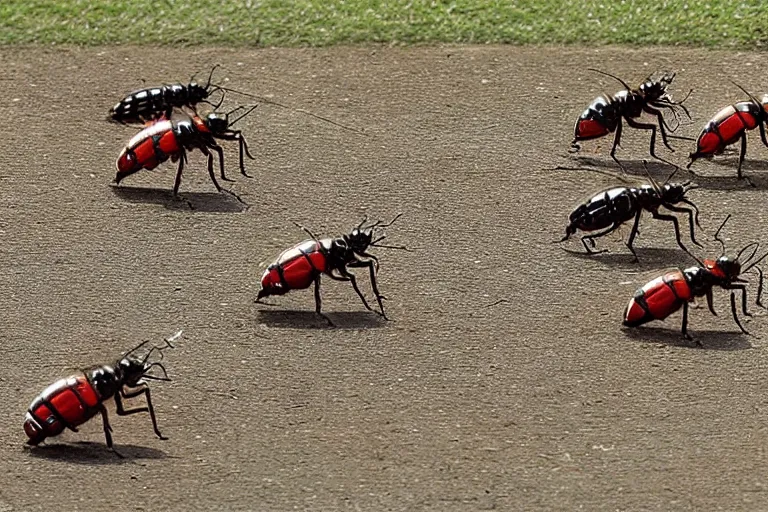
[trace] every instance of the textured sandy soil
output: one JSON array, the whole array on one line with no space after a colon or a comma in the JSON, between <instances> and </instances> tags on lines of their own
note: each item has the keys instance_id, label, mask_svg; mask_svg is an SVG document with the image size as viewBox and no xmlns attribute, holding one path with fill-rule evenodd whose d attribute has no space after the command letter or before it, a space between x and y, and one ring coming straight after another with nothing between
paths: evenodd
<instances>
[{"instance_id":1,"label":"textured sandy soil","mask_svg":"<svg viewBox=\"0 0 768 512\"><path fill-rule=\"evenodd\" d=\"M597 66L637 83L656 68L679 71L671 90L678 99L694 87L689 103L695 121L677 132L692 137L718 109L743 96L728 79L761 94L765 55L686 50L471 47L304 50L178 50L126 47L85 49L0 48L3 130L0 154L0 306L3 312L0 369L0 511L35 510L760 510L766 509L768 319L763 311L745 323L752 335L741 335L730 317L727 292L715 291L716 318L703 306L691 311L690 330L705 346L696 349L678 335L680 316L629 333L621 328L621 311L635 289L668 268L694 262L677 249L670 224L644 219L637 245L641 263L634 264L617 235L599 242L612 252L591 258L566 252L558 244L570 209L594 192L625 179L641 184L649 134L626 129L620 156L631 170L628 177L575 169L617 170L608 160L611 138L585 143L581 160L567 153L574 120L598 93L616 91L618 83L585 70ZM179 201L170 197L175 167L170 163L111 187L116 155L137 129L106 123L106 110L125 93L147 84L184 80L220 62L231 85L363 130L365 137L297 112L263 104L241 124L257 159L247 163L252 179L238 175L236 146L225 146L230 186L250 207L213 189L200 152L191 153ZM87 365L110 361L144 339L159 340L179 329L186 335L164 358L173 382L153 384L153 398L166 442L155 438L147 416L112 417L116 445L128 457L121 461L106 450L98 419L33 450L24 447L23 418L30 401L48 384ZM413 252L380 249L380 282L391 321L378 321L344 283L324 282L324 308L340 327L330 330L314 316L311 290L274 299L272 308L253 303L263 269L281 250L305 238L294 220L324 235L342 234L366 215L386 220L400 211L405 215L387 231L391 244L406 244ZM701 188L690 194L702 211L702 258L720 253L710 236L727 212L734 216L725 233L733 250L752 240L768 240L764 214L767 151L753 132L746 170L757 187L735 181L734 154L695 166ZM692 143L673 141L679 151L658 153L683 165ZM651 174L663 180L670 168L651 162ZM564 247L580 251L578 239Z\"/></svg>"}]
</instances>

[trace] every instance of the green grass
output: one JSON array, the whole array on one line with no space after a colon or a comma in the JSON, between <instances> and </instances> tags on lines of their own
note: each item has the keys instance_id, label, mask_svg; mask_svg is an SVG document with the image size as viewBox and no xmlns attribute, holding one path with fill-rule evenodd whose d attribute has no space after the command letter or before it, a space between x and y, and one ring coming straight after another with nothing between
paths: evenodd
<instances>
[{"instance_id":1,"label":"green grass","mask_svg":"<svg viewBox=\"0 0 768 512\"><path fill-rule=\"evenodd\" d=\"M738 1L660 0L642 2L627 0L458 0L454 1L404 0L134 0L0 0L0 44L41 43L105 44L110 43L211 44L275 46L323 46L344 43L429 43L433 42L494 43L681 44L688 45L760 47L768 36L768 11L761 0Z\"/></svg>"}]
</instances>

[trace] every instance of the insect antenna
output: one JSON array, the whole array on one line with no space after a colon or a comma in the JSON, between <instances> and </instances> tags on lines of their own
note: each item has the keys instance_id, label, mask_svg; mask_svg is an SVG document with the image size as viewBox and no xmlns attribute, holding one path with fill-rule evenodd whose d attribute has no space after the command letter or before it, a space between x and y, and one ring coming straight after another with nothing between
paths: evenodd
<instances>
[{"instance_id":1,"label":"insect antenna","mask_svg":"<svg viewBox=\"0 0 768 512\"><path fill-rule=\"evenodd\" d=\"M241 115L233 121L229 122L227 126L231 127L239 121L248 115L259 106L256 104L245 112L245 113ZM232 113L238 111L238 110L246 108L247 107L240 106L226 114L228 116Z\"/></svg>"},{"instance_id":2,"label":"insect antenna","mask_svg":"<svg viewBox=\"0 0 768 512\"><path fill-rule=\"evenodd\" d=\"M721 231L730 218L732 214L728 214L715 233L714 237L714 241L715 240L721 244L721 253L720 257L724 256L726 250L724 241L720 238L719 239L719 235Z\"/></svg>"},{"instance_id":3,"label":"insect antenna","mask_svg":"<svg viewBox=\"0 0 768 512\"><path fill-rule=\"evenodd\" d=\"M613 78L621 83L627 90L631 90L632 89L625 81L618 77L609 73L593 68L586 68L590 71L596 72L607 76Z\"/></svg>"},{"instance_id":4,"label":"insect antenna","mask_svg":"<svg viewBox=\"0 0 768 512\"><path fill-rule=\"evenodd\" d=\"M767 252L750 264L744 269L743 268L742 273L748 272L749 271L768 256L768 250ZM758 268L756 269L760 272L761 280L761 284L762 282L762 271ZM753 254L757 252L757 248L756 248L754 253ZM759 248L759 243L758 246Z\"/></svg>"},{"instance_id":5,"label":"insect antenna","mask_svg":"<svg viewBox=\"0 0 768 512\"><path fill-rule=\"evenodd\" d=\"M125 353L123 357L126 357L131 354L135 352L139 349L146 345L151 340L147 340L145 341L144 341L132 349Z\"/></svg>"},{"instance_id":6,"label":"insect antenna","mask_svg":"<svg viewBox=\"0 0 768 512\"><path fill-rule=\"evenodd\" d=\"M760 108L762 108L760 101L739 84L732 80L731 81L731 82L744 92L750 99L754 104Z\"/></svg>"},{"instance_id":7,"label":"insect antenna","mask_svg":"<svg viewBox=\"0 0 768 512\"><path fill-rule=\"evenodd\" d=\"M389 223L383 224L378 224L379 229L380 228L383 228L388 227L394 224L403 214L404 213L398 213Z\"/></svg>"},{"instance_id":8,"label":"insect antenna","mask_svg":"<svg viewBox=\"0 0 768 512\"><path fill-rule=\"evenodd\" d=\"M647 162L648 161L644 159L642 162L644 167L644 170L652 186L658 195L661 196L661 190L658 184L655 180L651 175L648 169Z\"/></svg>"},{"instance_id":9,"label":"insect antenna","mask_svg":"<svg viewBox=\"0 0 768 512\"><path fill-rule=\"evenodd\" d=\"M219 86L219 89L237 94L254 99L258 100L264 103L272 105L289 110L292 110L310 116L343 129L349 131L366 136L370 136L363 131L347 126L324 117L302 109L293 108L275 101L268 99L264 97L229 88Z\"/></svg>"},{"instance_id":10,"label":"insect antenna","mask_svg":"<svg viewBox=\"0 0 768 512\"><path fill-rule=\"evenodd\" d=\"M370 246L392 249L403 250L407 252L412 252L410 249L405 246L396 246L379 244L377 243L387 237L383 236L382 236L370 243Z\"/></svg>"},{"instance_id":11,"label":"insect antenna","mask_svg":"<svg viewBox=\"0 0 768 512\"><path fill-rule=\"evenodd\" d=\"M151 380L166 381L171 381L163 364L159 362L154 362L148 366L144 374L141 378L146 378ZM153 375L148 375L146 372L148 372L154 367L158 367L162 370L163 376L161 377Z\"/></svg>"},{"instance_id":12,"label":"insect antenna","mask_svg":"<svg viewBox=\"0 0 768 512\"><path fill-rule=\"evenodd\" d=\"M206 90L210 88L208 87L211 87L211 84L212 76L215 70L219 67L220 67L220 64L215 64L211 70L210 74L205 87Z\"/></svg>"},{"instance_id":13,"label":"insect antenna","mask_svg":"<svg viewBox=\"0 0 768 512\"><path fill-rule=\"evenodd\" d=\"M737 261L741 260L741 255L751 248L753 248L749 256L742 264L746 266L749 261L754 257L759 249L759 242L753 242L746 245L738 254L736 258ZM742 272L747 271L752 266L747 266Z\"/></svg>"},{"instance_id":14,"label":"insect antenna","mask_svg":"<svg viewBox=\"0 0 768 512\"><path fill-rule=\"evenodd\" d=\"M301 229L309 235L313 240L319 244L320 243L318 237L311 231L307 228L300 224L294 221L292 221L294 225L295 225Z\"/></svg>"},{"instance_id":15,"label":"insect antenna","mask_svg":"<svg viewBox=\"0 0 768 512\"><path fill-rule=\"evenodd\" d=\"M164 358L163 350L167 348L175 348L175 346L171 343L180 337L183 331L179 330L173 335L169 337L164 339L165 345L155 346L150 349L142 360L142 364L145 364L148 360L150 355L155 351L160 352L160 361Z\"/></svg>"}]
</instances>

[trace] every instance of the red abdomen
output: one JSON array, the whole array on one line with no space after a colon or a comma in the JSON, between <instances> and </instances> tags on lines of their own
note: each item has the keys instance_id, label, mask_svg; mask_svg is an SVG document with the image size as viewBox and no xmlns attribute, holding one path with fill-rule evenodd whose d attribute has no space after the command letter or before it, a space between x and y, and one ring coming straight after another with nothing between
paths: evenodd
<instances>
[{"instance_id":1,"label":"red abdomen","mask_svg":"<svg viewBox=\"0 0 768 512\"><path fill-rule=\"evenodd\" d=\"M690 288L682 272L678 270L666 274L648 283L637 291L627 306L624 313L624 325L632 327L638 326L653 320L663 320L673 313L680 309L684 302L690 301L692 297Z\"/></svg>"},{"instance_id":2,"label":"red abdomen","mask_svg":"<svg viewBox=\"0 0 768 512\"><path fill-rule=\"evenodd\" d=\"M85 375L81 375L59 380L48 387L33 401L25 418L24 429L29 438L28 444L36 445L46 438L58 435L67 427L74 427L86 422L98 412L99 397Z\"/></svg>"},{"instance_id":3,"label":"red abdomen","mask_svg":"<svg viewBox=\"0 0 768 512\"><path fill-rule=\"evenodd\" d=\"M597 120L593 119L580 119L577 123L575 131L575 138L581 140L591 139L601 137L606 135L611 131L607 127Z\"/></svg>"},{"instance_id":4,"label":"red abdomen","mask_svg":"<svg viewBox=\"0 0 768 512\"><path fill-rule=\"evenodd\" d=\"M134 136L120 154L116 162L117 172L116 181L118 182L127 176L143 169L152 170L170 157L176 157L182 150L174 133L172 121L164 120L152 124Z\"/></svg>"},{"instance_id":5,"label":"red abdomen","mask_svg":"<svg viewBox=\"0 0 768 512\"><path fill-rule=\"evenodd\" d=\"M727 146L735 142L742 136L744 132L756 128L759 122L755 112L756 108L751 102L741 102L724 108L716 114L714 118L706 125L697 142L697 156L719 154Z\"/></svg>"},{"instance_id":6,"label":"red abdomen","mask_svg":"<svg viewBox=\"0 0 768 512\"><path fill-rule=\"evenodd\" d=\"M325 247L321 250L316 241L308 240L280 254L275 262L268 267L261 279L262 290L259 296L284 294L293 289L301 289L308 288L314 281L317 275L326 271L326 260ZM324 239L320 242L325 246Z\"/></svg>"}]
</instances>

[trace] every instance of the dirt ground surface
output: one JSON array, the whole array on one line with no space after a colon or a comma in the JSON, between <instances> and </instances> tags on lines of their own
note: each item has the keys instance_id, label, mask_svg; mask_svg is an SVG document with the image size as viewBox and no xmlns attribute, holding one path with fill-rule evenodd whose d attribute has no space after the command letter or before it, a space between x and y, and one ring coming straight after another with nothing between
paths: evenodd
<instances>
[{"instance_id":1,"label":"dirt ground surface","mask_svg":"<svg viewBox=\"0 0 768 512\"><path fill-rule=\"evenodd\" d=\"M559 245L570 209L607 185L644 182L642 159L647 157L648 133L626 129L619 154L630 174L623 177L608 157L612 137L585 143L580 156L567 153L575 120L596 95L621 89L615 81L586 70L594 66L638 83L657 68L678 71L670 92L678 99L694 87L689 104L694 121L676 133L693 137L718 109L744 96L729 80L764 93L765 55L716 51L485 47L300 49L0 48L3 129L0 162L2 357L0 361L0 510L65 510L768 510L768 383L768 317L758 307L743 336L731 318L728 292L715 290L716 317L702 303L690 312L690 330L703 349L680 338L680 315L630 331L621 327L623 308L636 289L669 268L695 263L676 247L671 224L644 217L635 264L617 234L597 242L610 253L585 258L578 239ZM231 85L364 131L360 136L298 112L264 104L241 123L256 159L246 162L252 180L237 173L237 145L225 142L229 186L248 206L213 188L201 152L191 152L178 201L170 195L176 166L170 162L111 187L116 155L139 129L106 123L107 109L131 89L203 75L216 62ZM31 450L21 425L29 404L48 384L91 364L109 362L143 340L160 340L180 328L185 335L163 359L173 382L152 382L152 397L166 442L155 438L147 415L110 416L120 460L106 449L99 418ZM311 289L269 299L273 307L254 304L262 271L282 250L305 238L296 221L323 235L341 235L364 217L388 219L402 211L402 219L386 230L390 244L407 244L411 252L381 249L380 283L390 322L366 311L349 285L326 280L323 285L324 308L339 327L330 330L315 316ZM712 234L727 213L734 215L724 232L732 253L752 240L768 241L765 211L768 151L753 131L745 171L756 186L735 180L735 153L694 165L700 187L689 195L702 211L699 258L719 255ZM659 143L659 154L683 166L693 142L676 140L672 154ZM664 180L671 167L651 161L650 174ZM250 101L230 94L225 107ZM358 270L368 297L368 278Z\"/></svg>"}]
</instances>

